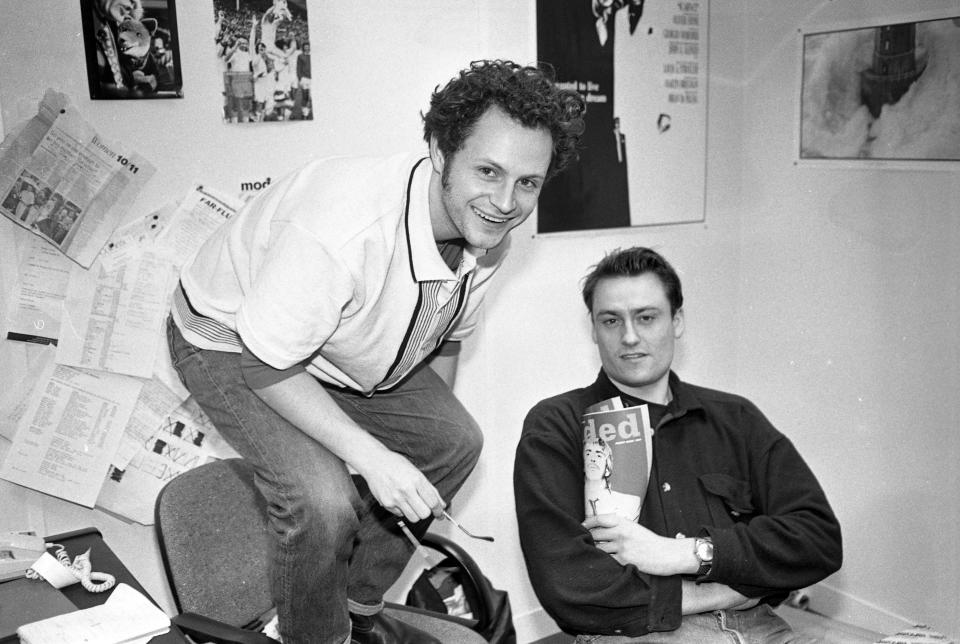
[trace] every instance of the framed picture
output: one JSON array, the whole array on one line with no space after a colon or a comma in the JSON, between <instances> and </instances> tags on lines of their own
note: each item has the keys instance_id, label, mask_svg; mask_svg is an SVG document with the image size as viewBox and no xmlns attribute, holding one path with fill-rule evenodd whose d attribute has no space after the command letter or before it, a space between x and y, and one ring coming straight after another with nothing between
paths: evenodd
<instances>
[{"instance_id":1,"label":"framed picture","mask_svg":"<svg viewBox=\"0 0 960 644\"><path fill-rule=\"evenodd\" d=\"M802 66L799 111L798 162L821 162L825 160L891 162L913 165L916 161L929 168L933 165L952 166L949 162L960 161L960 111L957 100L960 95L960 14L917 20L858 26L844 29L800 31Z\"/></svg>"},{"instance_id":2,"label":"framed picture","mask_svg":"<svg viewBox=\"0 0 960 644\"><path fill-rule=\"evenodd\" d=\"M91 99L134 99L179 98L183 96L178 32L176 21L175 0L80 0L85 48L88 81Z\"/></svg>"}]
</instances>

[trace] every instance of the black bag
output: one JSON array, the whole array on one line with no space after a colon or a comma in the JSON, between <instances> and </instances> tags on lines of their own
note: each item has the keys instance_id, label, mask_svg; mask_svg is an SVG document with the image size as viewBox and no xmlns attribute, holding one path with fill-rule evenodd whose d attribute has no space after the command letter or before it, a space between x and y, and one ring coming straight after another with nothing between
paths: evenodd
<instances>
[{"instance_id":1,"label":"black bag","mask_svg":"<svg viewBox=\"0 0 960 644\"><path fill-rule=\"evenodd\" d=\"M423 546L440 553L445 557L436 565L423 571L414 583L406 598L406 605L462 618L475 631L491 644L516 644L516 634L512 618L512 612L507 592L494 588L469 554L453 541L437 534L427 533L421 541Z\"/></svg>"}]
</instances>

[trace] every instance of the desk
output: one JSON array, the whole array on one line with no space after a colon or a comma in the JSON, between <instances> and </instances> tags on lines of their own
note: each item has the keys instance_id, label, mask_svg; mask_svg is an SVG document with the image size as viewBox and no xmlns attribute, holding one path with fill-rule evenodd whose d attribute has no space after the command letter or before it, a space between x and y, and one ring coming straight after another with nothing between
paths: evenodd
<instances>
[{"instance_id":1,"label":"desk","mask_svg":"<svg viewBox=\"0 0 960 644\"><path fill-rule=\"evenodd\" d=\"M94 571L108 573L115 577L117 583L125 583L140 592L156 604L156 603L105 542L98 529L91 527L46 537L44 541L62 545L70 556L71 560L88 549L90 550L90 558ZM79 584L74 584L60 590L79 610L103 604L112 593L113 589L100 593L90 593ZM151 640L151 644L187 644L188 640L177 627L171 624L170 631Z\"/></svg>"}]
</instances>

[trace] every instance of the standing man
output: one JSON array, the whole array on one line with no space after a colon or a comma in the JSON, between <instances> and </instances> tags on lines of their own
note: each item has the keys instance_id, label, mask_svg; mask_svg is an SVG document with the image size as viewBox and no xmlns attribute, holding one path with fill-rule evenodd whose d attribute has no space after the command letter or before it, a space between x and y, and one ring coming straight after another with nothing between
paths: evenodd
<instances>
[{"instance_id":1,"label":"standing man","mask_svg":"<svg viewBox=\"0 0 960 644\"><path fill-rule=\"evenodd\" d=\"M787 437L777 431L754 405L742 397L685 383L671 369L675 345L685 329L680 279L669 263L653 250L635 247L607 255L587 276L582 289L603 368L593 385L540 401L527 415L516 455L514 483L521 542L532 584L546 611L579 643L801 641L771 609L792 591L816 583L841 567L841 529L815 476ZM619 396L625 407L647 404L654 433L651 472L638 523L609 514L585 517L582 415L589 406Z\"/></svg>"},{"instance_id":2,"label":"standing man","mask_svg":"<svg viewBox=\"0 0 960 644\"><path fill-rule=\"evenodd\" d=\"M382 614L382 598L409 560L412 548L396 525L399 516L421 535L461 486L476 462L483 442L479 428L451 391L459 343L477 324L481 300L506 250L508 233L531 215L544 182L571 161L582 129L583 102L576 93L559 90L542 70L500 60L475 62L433 95L423 124L429 155L320 159L265 190L212 236L183 270L168 328L173 360L187 386L228 442L257 468L257 484L267 500L276 541L272 575L283 642L411 644L436 640ZM355 487L350 472L359 474L364 484Z\"/></svg>"}]
</instances>

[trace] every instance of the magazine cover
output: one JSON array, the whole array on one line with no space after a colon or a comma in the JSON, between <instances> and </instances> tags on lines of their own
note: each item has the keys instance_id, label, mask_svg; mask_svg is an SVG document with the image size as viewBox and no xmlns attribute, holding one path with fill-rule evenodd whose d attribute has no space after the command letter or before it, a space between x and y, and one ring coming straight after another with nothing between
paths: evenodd
<instances>
[{"instance_id":1,"label":"magazine cover","mask_svg":"<svg viewBox=\"0 0 960 644\"><path fill-rule=\"evenodd\" d=\"M649 477L652 454L652 430L647 404L624 408L618 396L589 407L582 418L585 484L584 493L586 516L613 513L631 521L638 520Z\"/></svg>"}]
</instances>

